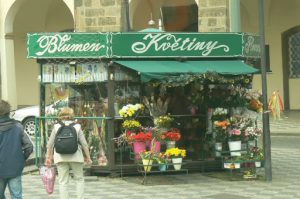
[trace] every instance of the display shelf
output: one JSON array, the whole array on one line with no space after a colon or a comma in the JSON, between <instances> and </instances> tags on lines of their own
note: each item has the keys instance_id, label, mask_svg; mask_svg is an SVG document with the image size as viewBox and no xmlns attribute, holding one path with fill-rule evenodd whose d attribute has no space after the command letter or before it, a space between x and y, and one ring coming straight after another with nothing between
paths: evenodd
<instances>
[{"instance_id":1,"label":"display shelf","mask_svg":"<svg viewBox=\"0 0 300 199\"><path fill-rule=\"evenodd\" d=\"M174 165L179 165L184 166L185 164L184 162L180 163L167 163L167 169L165 170L160 170L159 168L160 164L155 163L150 165L145 165L141 162L138 162L137 164L137 168L138 172L142 174L143 176L143 180L142 178L141 184L145 185L147 182L147 178L149 175L158 174L166 174L183 173L188 174L188 169L182 168L181 168L177 170L174 167ZM145 171L145 168L150 167L151 165L151 170L149 171Z\"/></svg>"}]
</instances>

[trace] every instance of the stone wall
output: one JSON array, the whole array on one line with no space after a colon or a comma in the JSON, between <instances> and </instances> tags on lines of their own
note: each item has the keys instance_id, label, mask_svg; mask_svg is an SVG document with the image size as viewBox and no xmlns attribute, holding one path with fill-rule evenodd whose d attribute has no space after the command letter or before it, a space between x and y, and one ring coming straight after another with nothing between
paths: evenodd
<instances>
[{"instance_id":1,"label":"stone wall","mask_svg":"<svg viewBox=\"0 0 300 199\"><path fill-rule=\"evenodd\" d=\"M199 19L198 20L198 26L199 32L228 32L230 28L229 25L229 0L198 0L199 4L198 15Z\"/></svg>"},{"instance_id":2,"label":"stone wall","mask_svg":"<svg viewBox=\"0 0 300 199\"><path fill-rule=\"evenodd\" d=\"M96 32L121 31L125 31L127 26L126 23L125 5L124 0L75 0L75 31L80 32Z\"/></svg>"}]
</instances>

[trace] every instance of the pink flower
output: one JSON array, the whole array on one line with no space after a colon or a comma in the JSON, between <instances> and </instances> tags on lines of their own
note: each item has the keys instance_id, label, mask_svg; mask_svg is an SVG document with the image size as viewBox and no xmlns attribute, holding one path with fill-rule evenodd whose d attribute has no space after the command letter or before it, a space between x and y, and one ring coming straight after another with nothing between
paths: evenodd
<instances>
[{"instance_id":1,"label":"pink flower","mask_svg":"<svg viewBox=\"0 0 300 199\"><path fill-rule=\"evenodd\" d=\"M236 135L237 136L241 135L241 131L238 129L232 129L230 132L231 135Z\"/></svg>"}]
</instances>

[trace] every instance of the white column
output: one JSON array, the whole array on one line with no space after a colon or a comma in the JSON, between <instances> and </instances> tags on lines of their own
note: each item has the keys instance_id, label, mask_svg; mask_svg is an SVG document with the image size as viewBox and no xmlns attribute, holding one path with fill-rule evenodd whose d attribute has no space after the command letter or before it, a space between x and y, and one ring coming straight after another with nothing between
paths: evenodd
<instances>
[{"instance_id":1,"label":"white column","mask_svg":"<svg viewBox=\"0 0 300 199\"><path fill-rule=\"evenodd\" d=\"M7 36L6 34L5 38L1 38L0 46L1 58L1 81L2 99L6 100L11 104L12 108L13 109L17 108L17 100L16 79L15 67L14 52L14 42L12 38L12 36Z\"/></svg>"},{"instance_id":2,"label":"white column","mask_svg":"<svg viewBox=\"0 0 300 199\"><path fill-rule=\"evenodd\" d=\"M240 7L240 0L230 0L230 28L230 32L240 32L241 30Z\"/></svg>"}]
</instances>

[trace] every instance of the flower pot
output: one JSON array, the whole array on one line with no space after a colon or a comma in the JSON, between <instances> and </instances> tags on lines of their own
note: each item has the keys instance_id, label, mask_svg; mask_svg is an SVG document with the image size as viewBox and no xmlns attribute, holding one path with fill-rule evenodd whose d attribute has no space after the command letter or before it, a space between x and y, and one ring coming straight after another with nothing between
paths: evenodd
<instances>
[{"instance_id":1,"label":"flower pot","mask_svg":"<svg viewBox=\"0 0 300 199\"><path fill-rule=\"evenodd\" d=\"M260 161L256 161L255 163L255 167L258 167L256 168L261 167L261 162Z\"/></svg>"},{"instance_id":2,"label":"flower pot","mask_svg":"<svg viewBox=\"0 0 300 199\"><path fill-rule=\"evenodd\" d=\"M180 157L178 158L172 158L172 162L175 170L180 170L182 165L182 158Z\"/></svg>"},{"instance_id":3,"label":"flower pot","mask_svg":"<svg viewBox=\"0 0 300 199\"><path fill-rule=\"evenodd\" d=\"M166 171L168 167L168 165L166 164L161 163L160 165L159 163L159 170L162 171Z\"/></svg>"},{"instance_id":4,"label":"flower pot","mask_svg":"<svg viewBox=\"0 0 300 199\"><path fill-rule=\"evenodd\" d=\"M142 159L144 170L146 172L150 172L152 167L153 160L149 159Z\"/></svg>"},{"instance_id":5,"label":"flower pot","mask_svg":"<svg viewBox=\"0 0 300 199\"><path fill-rule=\"evenodd\" d=\"M250 140L247 142L248 146L249 149L255 147L256 147L256 141L254 140Z\"/></svg>"},{"instance_id":6,"label":"flower pot","mask_svg":"<svg viewBox=\"0 0 300 199\"><path fill-rule=\"evenodd\" d=\"M167 146L167 149L174 148L175 148L176 144L176 141L168 141L166 142Z\"/></svg>"},{"instance_id":7,"label":"flower pot","mask_svg":"<svg viewBox=\"0 0 300 199\"><path fill-rule=\"evenodd\" d=\"M228 142L229 146L229 150L233 152L230 152L231 156L241 156L241 150L240 152L241 148L241 141L230 141Z\"/></svg>"},{"instance_id":8,"label":"flower pot","mask_svg":"<svg viewBox=\"0 0 300 199\"><path fill-rule=\"evenodd\" d=\"M216 157L220 157L221 155L222 147L222 143L218 142L216 143L215 144L215 148L216 152L215 155Z\"/></svg>"},{"instance_id":9,"label":"flower pot","mask_svg":"<svg viewBox=\"0 0 300 199\"><path fill-rule=\"evenodd\" d=\"M144 142L134 142L133 145L133 150L135 154L135 159L139 160L140 158L141 160L140 154L138 154L146 150L146 143Z\"/></svg>"},{"instance_id":10,"label":"flower pot","mask_svg":"<svg viewBox=\"0 0 300 199\"><path fill-rule=\"evenodd\" d=\"M159 153L161 149L161 143L158 141L154 141L156 142L151 142L150 147L150 151L152 151L156 153Z\"/></svg>"}]
</instances>

